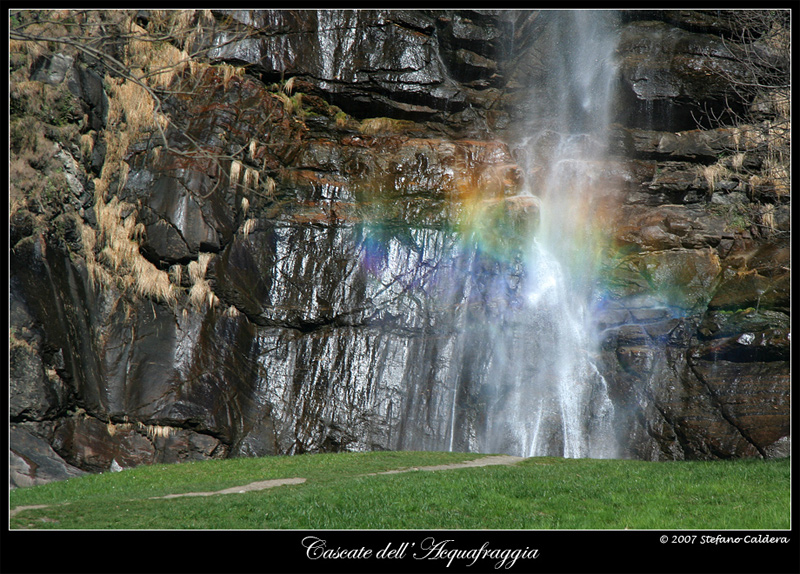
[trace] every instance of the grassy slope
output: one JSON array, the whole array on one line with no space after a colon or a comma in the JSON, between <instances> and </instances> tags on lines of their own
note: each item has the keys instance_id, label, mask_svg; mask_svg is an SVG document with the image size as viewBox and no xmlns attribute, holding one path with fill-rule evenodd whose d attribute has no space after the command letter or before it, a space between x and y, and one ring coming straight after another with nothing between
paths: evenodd
<instances>
[{"instance_id":1,"label":"grassy slope","mask_svg":"<svg viewBox=\"0 0 800 574\"><path fill-rule=\"evenodd\" d=\"M50 504L49 508L24 511L11 519L11 528L188 529L440 529L781 529L790 527L790 460L770 461L756 460L658 463L639 461L539 458L528 459L514 467L487 467L373 476L363 475L384 470L457 462L481 456L460 453L378 452L242 459L141 467L119 473L96 475L10 492L10 506ZM307 478L307 483L239 494L157 500L148 498L173 493L216 490L260 480L293 477Z\"/></svg>"}]
</instances>

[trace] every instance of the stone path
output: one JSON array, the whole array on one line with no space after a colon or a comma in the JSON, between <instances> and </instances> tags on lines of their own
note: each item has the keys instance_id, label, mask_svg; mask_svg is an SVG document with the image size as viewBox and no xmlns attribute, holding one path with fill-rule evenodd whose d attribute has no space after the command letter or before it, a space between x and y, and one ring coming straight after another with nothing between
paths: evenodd
<instances>
[{"instance_id":1,"label":"stone path","mask_svg":"<svg viewBox=\"0 0 800 574\"><path fill-rule=\"evenodd\" d=\"M395 474L416 471L428 471L445 470L461 468L489 466L494 465L511 465L524 460L524 457L520 457L508 455L497 455L495 456L488 456L460 463L449 464L421 467L415 467L403 469L392 470L369 474L366 476L388 474Z\"/></svg>"},{"instance_id":2,"label":"stone path","mask_svg":"<svg viewBox=\"0 0 800 574\"><path fill-rule=\"evenodd\" d=\"M515 464L525 458L507 455L499 455L495 456L488 456L460 463L456 463L421 467L413 467L365 474L360 476L372 476L390 474L396 474L417 471L432 471L495 465L508 465ZM283 485L304 483L306 478L298 478L277 479L253 482L245 485L233 487L217 491L203 492L192 492L153 497L153 499L169 499L183 497L242 493L261 490Z\"/></svg>"},{"instance_id":3,"label":"stone path","mask_svg":"<svg viewBox=\"0 0 800 574\"><path fill-rule=\"evenodd\" d=\"M370 473L360 476L372 476L420 471L432 471L498 465L514 465L525 458L507 455L493 455L458 463L399 469ZM306 478L294 477L296 478L276 479L253 482L245 485L232 487L216 491L179 493L156 497L150 499L170 499L182 497L205 496L242 493L263 490L278 486L293 484L301 484L306 482ZM34 509L46 508L50 505L18 506L10 510L10 518L21 512Z\"/></svg>"},{"instance_id":4,"label":"stone path","mask_svg":"<svg viewBox=\"0 0 800 574\"><path fill-rule=\"evenodd\" d=\"M36 509L45 508L49 507L51 505L30 505L28 506L19 506L14 508L10 510L9 517L10 518L23 511Z\"/></svg>"},{"instance_id":5,"label":"stone path","mask_svg":"<svg viewBox=\"0 0 800 574\"><path fill-rule=\"evenodd\" d=\"M242 493L261 490L288 484L300 484L305 482L306 478L288 478L286 479L277 479L253 482L246 485L233 487L217 491L203 492L193 492L173 494L157 497L151 497L151 499L169 499L182 497L207 496L222 494L227 494Z\"/></svg>"}]
</instances>

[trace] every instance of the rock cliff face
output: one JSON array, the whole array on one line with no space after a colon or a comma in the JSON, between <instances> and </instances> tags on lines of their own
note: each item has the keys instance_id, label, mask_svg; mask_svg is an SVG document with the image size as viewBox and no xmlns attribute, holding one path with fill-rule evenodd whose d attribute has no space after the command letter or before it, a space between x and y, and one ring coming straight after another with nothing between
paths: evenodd
<instances>
[{"instance_id":1,"label":"rock cliff face","mask_svg":"<svg viewBox=\"0 0 800 574\"><path fill-rule=\"evenodd\" d=\"M266 11L162 12L72 15L67 10L17 24L29 37L12 41L12 172L10 320L12 459L18 460L12 486L61 475L158 462L355 449L481 449L485 427L493 336L501 329L527 341L543 336L512 311L525 274L509 248L534 234L540 218L538 199L525 194L541 167L529 158L532 132L545 149L558 139L540 111L571 97L551 70L564 54L551 48L560 33L559 13L528 11ZM592 209L603 222L602 255L591 320L599 338L597 367L613 404L619 456L662 459L787 456L789 438L789 191L779 146L789 139L779 128L782 111L740 97L735 81L748 73L738 51L766 48L766 35L742 46L730 14L683 11L621 13L615 24L618 73L607 157L597 173L604 196ZM81 24L80 18L96 18L131 33L110 62L65 45L55 53L41 49L29 36ZM136 38L167 29L173 41L154 44ZM759 123L737 124L728 113L750 111ZM481 249L469 242L480 220ZM778 132L777 144L757 134ZM134 71L121 76L119 61Z\"/></svg>"}]
</instances>

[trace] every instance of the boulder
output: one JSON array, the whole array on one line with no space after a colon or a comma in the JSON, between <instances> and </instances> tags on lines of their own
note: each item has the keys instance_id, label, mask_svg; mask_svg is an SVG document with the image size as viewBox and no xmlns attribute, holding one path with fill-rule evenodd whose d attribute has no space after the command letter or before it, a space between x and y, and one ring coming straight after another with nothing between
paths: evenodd
<instances>
[{"instance_id":1,"label":"boulder","mask_svg":"<svg viewBox=\"0 0 800 574\"><path fill-rule=\"evenodd\" d=\"M114 461L123 468L127 468L153 462L155 453L152 443L132 428L115 429L115 425L106 423L90 417L78 416L64 420L56 429L52 447L74 466L89 472L103 472L110 471Z\"/></svg>"},{"instance_id":2,"label":"boulder","mask_svg":"<svg viewBox=\"0 0 800 574\"><path fill-rule=\"evenodd\" d=\"M10 488L33 486L55 481L64 480L85 475L84 471L68 463L54 451L48 442L32 434L24 428L12 424L10 428L9 441L10 450L9 455Z\"/></svg>"}]
</instances>

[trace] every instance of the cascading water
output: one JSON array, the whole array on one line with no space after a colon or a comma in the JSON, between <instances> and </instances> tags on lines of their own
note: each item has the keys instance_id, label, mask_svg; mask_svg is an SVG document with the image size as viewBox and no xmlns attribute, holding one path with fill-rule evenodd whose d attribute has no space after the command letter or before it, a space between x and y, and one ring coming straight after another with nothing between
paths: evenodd
<instances>
[{"instance_id":1,"label":"cascading water","mask_svg":"<svg viewBox=\"0 0 800 574\"><path fill-rule=\"evenodd\" d=\"M315 230L297 242L305 248L288 247L275 258L281 267L277 282L303 273L303 259L336 262L335 291L326 295L312 291L314 303L302 308L312 317L327 305L331 323L362 322L345 344L336 331L297 339L265 337L261 364L275 394L275 420L299 421L276 431L295 453L314 446L315 437L324 432L354 448L499 452L525 456L612 457L621 455L614 436L616 414L594 357L598 356L591 315L603 240L599 214L612 192L603 188L605 140L614 88L614 25L606 12L543 12L537 23L535 53L546 55L533 74L527 122L513 148L525 153L518 160L526 185L492 185L476 167L505 163L507 147L439 144L408 157L420 174L412 189L390 169L383 178L366 179L355 195L361 221L357 226ZM412 212L396 218L397 199L425 191L426 170L437 170L443 181L453 182L446 195L435 199L447 214L433 223L423 215L418 225ZM311 373L303 364L297 357L316 357ZM341 374L351 357L357 369ZM343 436L342 429L357 429L352 436ZM275 236L293 231L282 227ZM282 300L279 288L272 300Z\"/></svg>"},{"instance_id":2,"label":"cascading water","mask_svg":"<svg viewBox=\"0 0 800 574\"><path fill-rule=\"evenodd\" d=\"M613 457L618 452L612 425L614 410L603 379L593 361L597 345L589 315L602 237L594 224L598 202L605 192L599 184L605 150L605 138L613 95L615 38L611 18L604 12L567 11L549 14L552 20L550 53L560 54L560 60L548 63L547 80L533 99L526 143L528 186L527 193L538 198L539 223L534 235L503 232L502 227L511 225L507 216L493 221L469 237L478 244L472 270L483 299L483 308L469 318L465 335L486 352L481 395L481 413L475 439L477 449L484 452L504 452L526 456ZM493 228L491 250L485 248L487 227Z\"/></svg>"}]
</instances>

